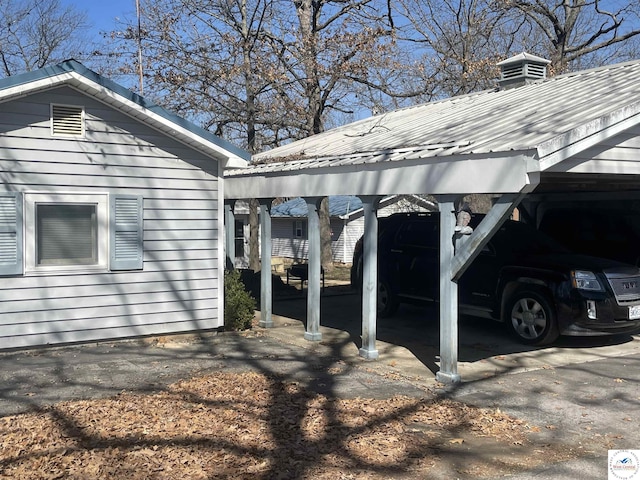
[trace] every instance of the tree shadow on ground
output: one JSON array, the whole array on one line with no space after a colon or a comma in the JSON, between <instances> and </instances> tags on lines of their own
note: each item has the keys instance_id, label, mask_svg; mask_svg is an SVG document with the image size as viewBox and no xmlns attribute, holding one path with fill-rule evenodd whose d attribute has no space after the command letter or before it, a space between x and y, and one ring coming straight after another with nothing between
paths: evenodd
<instances>
[{"instance_id":1,"label":"tree shadow on ground","mask_svg":"<svg viewBox=\"0 0 640 480\"><path fill-rule=\"evenodd\" d=\"M300 349L278 343L256 332L245 334L226 333L182 346L161 347L122 343L92 345L15 353L3 357L33 373L15 377L2 391L0 407L13 398L25 413L16 418L3 411L0 425L7 445L19 438L32 439L17 448L6 448L0 461L0 472L8 478L39 478L45 468L70 477L88 475L94 478L213 478L447 478L468 470L470 465L482 465L486 472L505 471L509 466L499 452L506 445L492 441L482 448L476 448L482 423L462 404L452 404L436 391L420 389L400 379L389 379L342 360L343 344L324 345L322 349ZM38 428L20 437L19 422L32 417L46 417L55 427ZM236 391L232 379L249 371L255 374L252 390ZM208 384L175 381L209 376ZM254 440L246 421L262 432ZM211 430L216 423L229 428L221 432ZM35 447L38 437L35 431L43 432L44 440ZM168 456L173 473L160 460ZM466 443L450 441L466 437ZM120 429L123 421L129 427Z\"/></svg>"},{"instance_id":2,"label":"tree shadow on ground","mask_svg":"<svg viewBox=\"0 0 640 480\"><path fill-rule=\"evenodd\" d=\"M550 347L540 347L524 345L511 336L503 324L491 320L461 315L458 327L459 334L458 345L458 361L462 363L475 364L483 363L487 365L487 370L507 372L527 365L518 360L542 358ZM376 338L385 344L405 348L430 371L435 375L439 369L439 350L440 336L439 314L437 305L407 305L403 304L394 316L387 318L378 318ZM353 292L345 294L344 287L336 289L328 287L321 300L321 325L327 327L347 332L357 348L361 347L362 317L359 294ZM631 342L634 338L630 335L595 337L561 337L552 347L571 350L592 349L597 359L597 347L610 347ZM306 315L306 299L302 297L283 296L274 300L273 313L298 321L304 326ZM505 364L505 357L510 355L509 362ZM511 354L527 354L521 357Z\"/></svg>"}]
</instances>

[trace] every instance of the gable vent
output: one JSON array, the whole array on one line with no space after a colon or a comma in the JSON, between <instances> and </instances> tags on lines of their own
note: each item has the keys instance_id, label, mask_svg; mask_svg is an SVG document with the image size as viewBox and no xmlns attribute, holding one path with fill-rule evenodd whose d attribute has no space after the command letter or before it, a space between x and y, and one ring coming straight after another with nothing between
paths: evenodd
<instances>
[{"instance_id":1,"label":"gable vent","mask_svg":"<svg viewBox=\"0 0 640 480\"><path fill-rule=\"evenodd\" d=\"M57 136L84 136L84 107L61 105L57 105L51 104L51 121L52 135Z\"/></svg>"},{"instance_id":2,"label":"gable vent","mask_svg":"<svg viewBox=\"0 0 640 480\"><path fill-rule=\"evenodd\" d=\"M525 85L537 81L546 79L547 65L552 63L548 60L524 52L497 64L501 69L501 77L499 83L500 87L504 89Z\"/></svg>"}]
</instances>

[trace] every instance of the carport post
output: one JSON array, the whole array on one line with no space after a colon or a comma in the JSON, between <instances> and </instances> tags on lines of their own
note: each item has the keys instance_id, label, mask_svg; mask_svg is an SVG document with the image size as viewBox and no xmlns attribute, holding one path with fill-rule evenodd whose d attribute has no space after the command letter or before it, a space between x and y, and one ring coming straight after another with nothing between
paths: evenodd
<instances>
[{"instance_id":1,"label":"carport post","mask_svg":"<svg viewBox=\"0 0 640 480\"><path fill-rule=\"evenodd\" d=\"M235 268L235 216L234 212L235 200L225 201L224 207L225 217L225 239L226 269L231 269Z\"/></svg>"},{"instance_id":2,"label":"carport post","mask_svg":"<svg viewBox=\"0 0 640 480\"><path fill-rule=\"evenodd\" d=\"M372 360L380 357L376 348L377 304L377 265L378 243L378 229L377 208L381 197L362 196L361 198L363 205L364 221L362 291L362 346L358 352L361 357Z\"/></svg>"},{"instance_id":3,"label":"carport post","mask_svg":"<svg viewBox=\"0 0 640 480\"><path fill-rule=\"evenodd\" d=\"M435 376L438 381L449 384L461 382L461 378L457 371L458 341L458 284L452 280L452 264L454 256L454 249L453 238L456 222L454 201L457 197L450 195L437 196L440 213L440 369Z\"/></svg>"},{"instance_id":4,"label":"carport post","mask_svg":"<svg viewBox=\"0 0 640 480\"><path fill-rule=\"evenodd\" d=\"M273 199L259 199L260 208L259 208L261 252L260 259L261 257L261 314L259 324L260 327L267 328L273 327L272 312L272 285L271 262L272 247L271 228L271 221L270 210Z\"/></svg>"},{"instance_id":5,"label":"carport post","mask_svg":"<svg viewBox=\"0 0 640 480\"><path fill-rule=\"evenodd\" d=\"M321 241L319 219L318 211L322 198L315 197L305 198L308 209L308 269L307 310L307 315L306 330L304 334L305 339L311 341L319 341L323 338L319 330L320 324L320 303L321 281Z\"/></svg>"}]
</instances>

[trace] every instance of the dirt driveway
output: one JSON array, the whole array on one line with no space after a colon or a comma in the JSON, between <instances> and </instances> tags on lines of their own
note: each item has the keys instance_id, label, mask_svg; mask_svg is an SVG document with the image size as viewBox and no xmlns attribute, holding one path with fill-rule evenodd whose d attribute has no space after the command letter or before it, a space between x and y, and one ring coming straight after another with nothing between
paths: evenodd
<instances>
[{"instance_id":1,"label":"dirt driveway","mask_svg":"<svg viewBox=\"0 0 640 480\"><path fill-rule=\"evenodd\" d=\"M538 480L607 478L607 450L640 447L640 434L635 426L640 413L640 340L632 337L593 341L570 339L548 349L527 349L513 343L497 325L463 319L460 328L460 362L461 384L447 387L436 383L438 329L432 309L403 308L398 317L379 323L379 361L365 361L358 356L360 324L357 296L326 294L322 301L322 342L303 341L304 296L275 300L275 327L238 334L227 333L180 343L168 337L144 344L118 342L0 354L0 431L2 435L1 478L90 478L173 479L180 478L323 479L534 479Z\"/></svg>"},{"instance_id":2,"label":"dirt driveway","mask_svg":"<svg viewBox=\"0 0 640 480\"><path fill-rule=\"evenodd\" d=\"M607 478L607 449L640 449L640 433L635 425L640 417L640 335L597 337L562 337L552 346L542 348L524 346L513 340L501 324L471 317L462 317L459 326L459 371L463 383L448 388L451 397L476 406L496 409L542 427L538 435L541 442L596 448L588 455L576 454L574 459L513 477L525 479L588 478ZM369 367L425 384L435 383L434 376L438 369L439 326L436 308L403 305L393 318L379 320L377 327L379 359ZM344 295L333 296L328 291L321 301L321 321L324 344L329 345L344 344L343 355L357 356L361 332L359 298L343 290ZM303 299L294 300L288 299L274 302L277 322L286 322L287 335L280 336L278 327L268 333L290 342L301 342L306 307Z\"/></svg>"}]
</instances>

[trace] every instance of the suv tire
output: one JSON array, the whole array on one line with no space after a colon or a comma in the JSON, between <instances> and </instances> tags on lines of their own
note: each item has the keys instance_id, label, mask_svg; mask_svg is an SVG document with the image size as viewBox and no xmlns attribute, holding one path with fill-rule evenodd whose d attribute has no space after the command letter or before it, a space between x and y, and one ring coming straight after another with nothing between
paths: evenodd
<instances>
[{"instance_id":1,"label":"suv tire","mask_svg":"<svg viewBox=\"0 0 640 480\"><path fill-rule=\"evenodd\" d=\"M556 313L547 295L536 290L530 289L522 289L514 292L507 302L504 314L504 319L512 333L516 336L521 343L540 346L552 343L559 337L559 332Z\"/></svg>"},{"instance_id":2,"label":"suv tire","mask_svg":"<svg viewBox=\"0 0 640 480\"><path fill-rule=\"evenodd\" d=\"M377 315L381 318L390 317L397 311L399 304L398 300L394 293L392 292L386 279L381 278L378 282L377 301Z\"/></svg>"}]
</instances>

